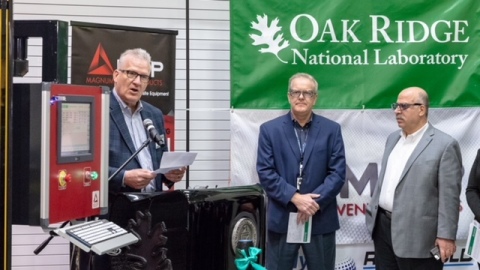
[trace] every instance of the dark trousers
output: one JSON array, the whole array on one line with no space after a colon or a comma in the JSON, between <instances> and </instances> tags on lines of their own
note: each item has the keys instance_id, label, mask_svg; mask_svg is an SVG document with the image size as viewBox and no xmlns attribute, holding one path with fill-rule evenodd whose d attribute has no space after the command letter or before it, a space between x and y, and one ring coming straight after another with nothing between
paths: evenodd
<instances>
[{"instance_id":1,"label":"dark trousers","mask_svg":"<svg viewBox=\"0 0 480 270\"><path fill-rule=\"evenodd\" d=\"M296 266L293 264L297 261L299 248L302 247L303 253L304 253L308 269L321 270L334 270L335 264L335 256L336 252L335 247L335 232L321 235L311 235L311 240L309 244L287 243L286 240L287 235L268 231L266 253L266 268L269 270L292 270Z\"/></svg>"},{"instance_id":2,"label":"dark trousers","mask_svg":"<svg viewBox=\"0 0 480 270\"><path fill-rule=\"evenodd\" d=\"M391 219L381 211L379 211L374 229L373 236L375 251L375 270L423 270L427 269L432 270L443 270L443 264L440 260L436 260L432 257L428 258L400 258L394 254L392 242L391 223Z\"/></svg>"}]
</instances>

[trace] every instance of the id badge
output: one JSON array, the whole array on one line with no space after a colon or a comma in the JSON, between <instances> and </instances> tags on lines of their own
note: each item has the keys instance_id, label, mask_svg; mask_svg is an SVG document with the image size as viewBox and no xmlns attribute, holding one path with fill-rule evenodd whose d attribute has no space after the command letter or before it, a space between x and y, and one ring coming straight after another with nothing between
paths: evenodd
<instances>
[{"instance_id":1,"label":"id badge","mask_svg":"<svg viewBox=\"0 0 480 270\"><path fill-rule=\"evenodd\" d=\"M300 187L302 183L303 178L300 176L298 177L297 178L297 191L300 191Z\"/></svg>"}]
</instances>

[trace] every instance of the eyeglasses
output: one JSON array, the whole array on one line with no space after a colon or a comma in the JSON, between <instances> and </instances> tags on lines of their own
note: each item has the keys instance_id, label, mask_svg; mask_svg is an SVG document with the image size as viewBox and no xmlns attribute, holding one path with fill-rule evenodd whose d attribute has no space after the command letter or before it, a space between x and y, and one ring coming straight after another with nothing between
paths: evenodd
<instances>
[{"instance_id":1,"label":"eyeglasses","mask_svg":"<svg viewBox=\"0 0 480 270\"><path fill-rule=\"evenodd\" d=\"M130 79L134 80L138 77L140 77L140 81L145 83L149 81L150 77L149 75L143 75L138 73L134 71L129 70L125 70L117 69L120 71L126 74L126 76Z\"/></svg>"},{"instance_id":2,"label":"eyeglasses","mask_svg":"<svg viewBox=\"0 0 480 270\"><path fill-rule=\"evenodd\" d=\"M306 91L294 90L290 90L288 94L292 97L297 98L298 98L302 95L306 98L312 98L316 96L318 94L315 91L311 90Z\"/></svg>"},{"instance_id":3,"label":"eyeglasses","mask_svg":"<svg viewBox=\"0 0 480 270\"><path fill-rule=\"evenodd\" d=\"M420 103L412 103L414 104L406 103L392 103L391 106L392 109L395 110L396 110L397 107L401 109L399 110L406 110L412 106L421 106L424 104Z\"/></svg>"}]
</instances>

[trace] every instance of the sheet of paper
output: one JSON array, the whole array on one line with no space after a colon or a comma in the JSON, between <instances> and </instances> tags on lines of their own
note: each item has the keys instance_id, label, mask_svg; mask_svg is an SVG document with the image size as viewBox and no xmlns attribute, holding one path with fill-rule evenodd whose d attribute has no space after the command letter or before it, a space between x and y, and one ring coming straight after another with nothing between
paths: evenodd
<instances>
[{"instance_id":1,"label":"sheet of paper","mask_svg":"<svg viewBox=\"0 0 480 270\"><path fill-rule=\"evenodd\" d=\"M190 166L194 161L198 153L194 152L164 152L161 161L160 166L161 167L154 172L158 173L162 173L163 174L175 169L178 169L183 167Z\"/></svg>"},{"instance_id":2,"label":"sheet of paper","mask_svg":"<svg viewBox=\"0 0 480 270\"><path fill-rule=\"evenodd\" d=\"M303 224L297 224L297 217L298 213L290 213L289 216L288 228L287 237L287 243L310 243L311 235L312 217L310 217L308 221Z\"/></svg>"},{"instance_id":3,"label":"sheet of paper","mask_svg":"<svg viewBox=\"0 0 480 270\"><path fill-rule=\"evenodd\" d=\"M480 224L476 221L474 220L469 226L469 233L467 239L465 250L465 253L476 261L480 263Z\"/></svg>"}]
</instances>

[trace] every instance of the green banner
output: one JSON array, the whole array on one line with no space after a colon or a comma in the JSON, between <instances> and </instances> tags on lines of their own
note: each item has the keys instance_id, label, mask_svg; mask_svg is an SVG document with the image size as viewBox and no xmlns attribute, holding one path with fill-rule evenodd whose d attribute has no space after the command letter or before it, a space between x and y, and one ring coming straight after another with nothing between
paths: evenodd
<instances>
[{"instance_id":1,"label":"green banner","mask_svg":"<svg viewBox=\"0 0 480 270\"><path fill-rule=\"evenodd\" d=\"M352 1L348 0L328 1L299 0L295 1L273 0L231 0L231 104L232 108L255 109L289 109L287 97L288 79L297 72L311 73L319 83L319 97L316 108L337 109L386 108L395 101L400 90L410 86L420 86L429 92L432 107L480 107L480 33L479 21L480 0L430 0Z\"/></svg>"}]
</instances>

